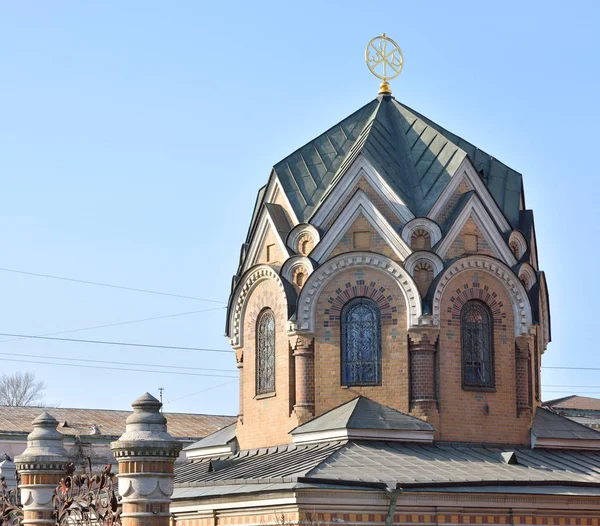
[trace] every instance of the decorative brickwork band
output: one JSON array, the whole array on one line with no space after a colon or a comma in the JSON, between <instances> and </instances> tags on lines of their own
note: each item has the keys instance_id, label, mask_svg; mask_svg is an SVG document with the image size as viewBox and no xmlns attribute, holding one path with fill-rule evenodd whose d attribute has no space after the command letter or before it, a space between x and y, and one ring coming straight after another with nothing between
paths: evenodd
<instances>
[{"instance_id":1,"label":"decorative brickwork band","mask_svg":"<svg viewBox=\"0 0 600 526\"><path fill-rule=\"evenodd\" d=\"M169 506L173 489L173 466L183 446L167 432L167 419L159 412L162 404L154 397L147 392L133 403L134 413L127 418L126 431L117 442L111 443L111 448L119 464L119 491L123 504L122 526L168 526L170 522Z\"/></svg>"},{"instance_id":2,"label":"decorative brickwork band","mask_svg":"<svg viewBox=\"0 0 600 526\"><path fill-rule=\"evenodd\" d=\"M27 447L23 453L15 458L15 463L20 474L21 478L20 488L24 519L21 524L39 526L55 524L53 500L53 495L58 484L65 471L65 465L68 460L68 455L63 445L63 436L57 429L58 421L45 411L32 422L34 429L28 436Z\"/></svg>"},{"instance_id":3,"label":"decorative brickwork band","mask_svg":"<svg viewBox=\"0 0 600 526\"><path fill-rule=\"evenodd\" d=\"M314 358L314 342L313 335L308 333L297 333L290 336L290 342L293 352L295 363L295 382L296 402L294 406L294 411L298 419L299 424L306 422L314 416L315 406Z\"/></svg>"},{"instance_id":4,"label":"decorative brickwork band","mask_svg":"<svg viewBox=\"0 0 600 526\"><path fill-rule=\"evenodd\" d=\"M425 320L420 326L411 328L409 332L410 378L410 404L411 412L420 416L433 416L437 411L436 384L435 362L436 358L436 346L439 335L439 328L431 326L430 320Z\"/></svg>"},{"instance_id":5,"label":"decorative brickwork band","mask_svg":"<svg viewBox=\"0 0 600 526\"><path fill-rule=\"evenodd\" d=\"M516 339L516 374L517 396L517 412L518 416L525 414L531 416L533 395L532 390L531 365L533 345L533 338L530 336L521 336Z\"/></svg>"}]
</instances>

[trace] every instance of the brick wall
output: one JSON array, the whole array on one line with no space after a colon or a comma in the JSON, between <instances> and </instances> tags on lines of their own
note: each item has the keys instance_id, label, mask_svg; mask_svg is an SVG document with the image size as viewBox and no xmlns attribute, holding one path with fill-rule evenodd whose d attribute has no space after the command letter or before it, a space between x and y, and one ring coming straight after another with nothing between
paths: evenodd
<instances>
[{"instance_id":1,"label":"brick wall","mask_svg":"<svg viewBox=\"0 0 600 526\"><path fill-rule=\"evenodd\" d=\"M243 401L241 422L238 422L237 435L242 450L291 442L288 432L298 424L295 418L291 413L294 402L294 370L286 327L287 323L287 311L281 292L274 281L264 280L257 285L248 297L246 310L243 320L243 379L240 383ZM275 393L256 396L255 367L255 329L257 317L265 307L269 307L275 316L276 364Z\"/></svg>"},{"instance_id":2,"label":"brick wall","mask_svg":"<svg viewBox=\"0 0 600 526\"><path fill-rule=\"evenodd\" d=\"M315 348L315 413L319 415L359 395L363 395L385 405L408 412L408 364L406 331L407 324L405 300L397 284L387 275L375 269L359 267L338 272L322 289L316 304ZM340 319L341 308L353 297L369 297L378 304L381 310L382 336L382 386L354 387L341 387L341 342Z\"/></svg>"},{"instance_id":3,"label":"brick wall","mask_svg":"<svg viewBox=\"0 0 600 526\"><path fill-rule=\"evenodd\" d=\"M514 321L510 298L499 280L486 273L474 271L464 271L453 278L445 288L441 301L440 316L441 327L438 352L439 368L439 420L438 439L454 441L523 444L529 443L530 418L517 418L517 393ZM493 317L493 337L495 384L495 391L475 391L462 389L461 361L460 309L465 302L473 298L482 300L490 307Z\"/></svg>"}]
</instances>

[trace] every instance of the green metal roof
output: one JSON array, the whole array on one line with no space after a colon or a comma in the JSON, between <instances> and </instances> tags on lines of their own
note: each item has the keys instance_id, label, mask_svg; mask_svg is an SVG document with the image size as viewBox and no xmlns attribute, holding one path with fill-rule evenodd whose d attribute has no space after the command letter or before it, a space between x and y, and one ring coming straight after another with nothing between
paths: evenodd
<instances>
[{"instance_id":1,"label":"green metal roof","mask_svg":"<svg viewBox=\"0 0 600 526\"><path fill-rule=\"evenodd\" d=\"M386 96L375 99L321 135L275 165L274 170L282 185L299 220L307 223L315 209L360 153L364 155L392 187L416 216L424 216L435 202L464 158L468 155L511 224L518 225L521 175L461 138L449 132L391 97Z\"/></svg>"}]
</instances>

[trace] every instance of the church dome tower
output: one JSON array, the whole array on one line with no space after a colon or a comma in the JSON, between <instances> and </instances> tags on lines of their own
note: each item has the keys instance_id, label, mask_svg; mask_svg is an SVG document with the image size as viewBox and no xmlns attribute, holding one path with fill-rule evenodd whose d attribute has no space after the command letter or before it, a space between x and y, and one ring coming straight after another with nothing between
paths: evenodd
<instances>
[{"instance_id":1,"label":"church dome tower","mask_svg":"<svg viewBox=\"0 0 600 526\"><path fill-rule=\"evenodd\" d=\"M289 443L306 434L292 431L361 396L364 415L378 415L372 404L406 414L402 426L412 417L425 425L430 440L490 443L528 444L535 411L540 403L540 359L550 340L550 316L546 281L538 263L532 210L526 210L521 174L385 93L382 94L276 164L266 185L259 191L246 242L242 246L239 267L233 280L227 319L227 334L236 353L240 376L240 408L236 432L240 450Z\"/></svg>"}]
</instances>

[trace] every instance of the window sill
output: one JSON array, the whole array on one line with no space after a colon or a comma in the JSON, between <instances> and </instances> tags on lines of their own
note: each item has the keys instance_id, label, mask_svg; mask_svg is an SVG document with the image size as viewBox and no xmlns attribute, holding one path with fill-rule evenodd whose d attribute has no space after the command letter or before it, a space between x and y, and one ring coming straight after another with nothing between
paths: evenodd
<instances>
[{"instance_id":1,"label":"window sill","mask_svg":"<svg viewBox=\"0 0 600 526\"><path fill-rule=\"evenodd\" d=\"M254 398L256 400L260 400L274 397L276 396L276 392L274 391L272 392L264 393L255 395Z\"/></svg>"},{"instance_id":2,"label":"window sill","mask_svg":"<svg viewBox=\"0 0 600 526\"><path fill-rule=\"evenodd\" d=\"M494 387L486 387L468 386L464 386L463 384L462 388L463 390L468 391L489 392L496 392L496 388Z\"/></svg>"},{"instance_id":3,"label":"window sill","mask_svg":"<svg viewBox=\"0 0 600 526\"><path fill-rule=\"evenodd\" d=\"M382 383L379 383L375 384L357 384L341 385L339 386L343 389L356 388L361 387L359 388L370 387L378 387L382 386Z\"/></svg>"}]
</instances>

